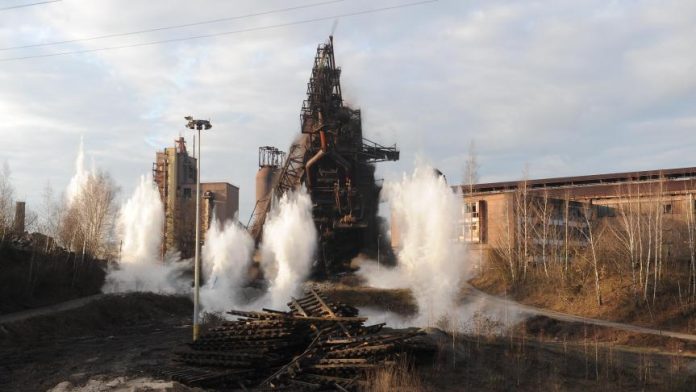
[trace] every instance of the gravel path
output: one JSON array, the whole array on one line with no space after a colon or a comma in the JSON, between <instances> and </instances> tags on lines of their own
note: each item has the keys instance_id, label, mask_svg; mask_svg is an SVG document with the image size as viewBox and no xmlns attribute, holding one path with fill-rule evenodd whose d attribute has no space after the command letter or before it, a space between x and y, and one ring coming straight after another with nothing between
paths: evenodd
<instances>
[{"instance_id":1,"label":"gravel path","mask_svg":"<svg viewBox=\"0 0 696 392\"><path fill-rule=\"evenodd\" d=\"M63 302L56 304L38 308L2 315L0 315L0 324L15 322L24 320L38 316L46 315L63 311L79 308L104 296L104 294L98 294L89 296Z\"/></svg>"}]
</instances>

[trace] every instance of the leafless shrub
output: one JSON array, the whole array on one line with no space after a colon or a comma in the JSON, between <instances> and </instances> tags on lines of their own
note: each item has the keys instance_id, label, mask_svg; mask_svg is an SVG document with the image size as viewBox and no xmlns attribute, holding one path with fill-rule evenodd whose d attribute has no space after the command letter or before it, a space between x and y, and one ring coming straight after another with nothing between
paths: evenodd
<instances>
[{"instance_id":1,"label":"leafless shrub","mask_svg":"<svg viewBox=\"0 0 696 392\"><path fill-rule=\"evenodd\" d=\"M201 320L201 332L205 333L209 331L214 328L221 326L224 322L228 321L224 317L222 313L218 312L203 312Z\"/></svg>"}]
</instances>

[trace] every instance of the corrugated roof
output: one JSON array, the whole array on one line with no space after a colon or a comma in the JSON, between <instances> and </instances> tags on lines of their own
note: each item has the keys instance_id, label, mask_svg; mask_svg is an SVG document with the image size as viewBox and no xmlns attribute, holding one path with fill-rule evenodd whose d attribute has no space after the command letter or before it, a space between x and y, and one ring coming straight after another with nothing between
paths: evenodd
<instances>
[{"instance_id":1,"label":"corrugated roof","mask_svg":"<svg viewBox=\"0 0 696 392\"><path fill-rule=\"evenodd\" d=\"M553 188L571 186L597 185L628 182L656 180L662 177L669 180L673 179L696 178L696 167L688 167L686 168L662 169L642 171L602 174L568 177L561 177L541 179L535 179L527 180L527 186L531 188ZM486 192L512 190L516 189L522 180L516 181L485 183L481 183L473 185L473 192ZM466 185L459 185L456 187L469 187Z\"/></svg>"}]
</instances>

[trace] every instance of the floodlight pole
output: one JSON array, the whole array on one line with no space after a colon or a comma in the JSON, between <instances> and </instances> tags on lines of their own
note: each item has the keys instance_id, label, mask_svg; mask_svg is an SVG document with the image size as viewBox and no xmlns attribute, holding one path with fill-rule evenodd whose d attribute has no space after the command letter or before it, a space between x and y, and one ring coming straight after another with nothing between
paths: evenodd
<instances>
[{"instance_id":1,"label":"floodlight pole","mask_svg":"<svg viewBox=\"0 0 696 392\"><path fill-rule=\"evenodd\" d=\"M381 234L378 234L377 243L377 259L378 273L380 270L380 244Z\"/></svg>"},{"instance_id":2,"label":"floodlight pole","mask_svg":"<svg viewBox=\"0 0 696 392\"><path fill-rule=\"evenodd\" d=\"M200 151L201 141L201 129L209 130L212 126L208 120L194 120L192 116L188 116L184 118L188 121L187 127L198 132L196 190L195 232L195 246L194 269L194 302L193 329L193 342L198 339L200 327L199 314L200 268L201 270L200 249L201 244L200 239L200 175L201 155Z\"/></svg>"}]
</instances>

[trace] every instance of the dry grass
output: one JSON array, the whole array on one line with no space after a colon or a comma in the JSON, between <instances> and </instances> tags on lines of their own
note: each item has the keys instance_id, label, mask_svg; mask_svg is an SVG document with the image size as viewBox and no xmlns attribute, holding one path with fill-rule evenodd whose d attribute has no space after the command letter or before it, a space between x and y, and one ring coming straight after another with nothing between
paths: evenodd
<instances>
[{"instance_id":1,"label":"dry grass","mask_svg":"<svg viewBox=\"0 0 696 392\"><path fill-rule=\"evenodd\" d=\"M398 391L411 392L415 392L428 391L429 389L425 387L417 373L414 364L406 358L404 356L394 364L383 367L369 374L368 377L367 386L362 390L372 392L394 392Z\"/></svg>"},{"instance_id":2,"label":"dry grass","mask_svg":"<svg viewBox=\"0 0 696 392\"><path fill-rule=\"evenodd\" d=\"M630 279L608 272L602 276L601 283L603 302L601 306L597 305L594 288L594 283L588 280L563 278L561 271L550 270L553 279L546 278L540 269L531 269L525 282L512 285L498 269L489 269L469 282L483 291L499 295L506 295L524 304L550 309L557 311L583 316L630 323L640 325L690 333L696 332L696 323L690 322L696 314L696 304L685 303L679 295L680 290L678 277L665 278L659 287L656 301L643 301L632 289Z\"/></svg>"},{"instance_id":3,"label":"dry grass","mask_svg":"<svg viewBox=\"0 0 696 392\"><path fill-rule=\"evenodd\" d=\"M417 313L417 307L415 299L409 289L383 289L368 287L356 287L346 286L338 284L323 289L323 291L335 301L347 303L359 307L372 307L389 311L400 315L407 316L412 315Z\"/></svg>"}]
</instances>

